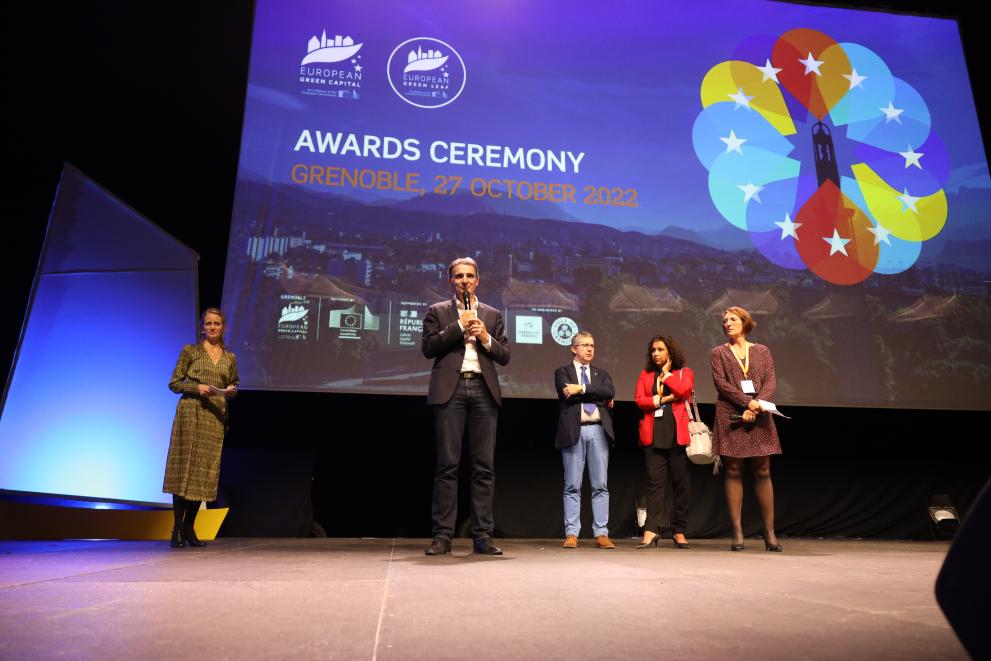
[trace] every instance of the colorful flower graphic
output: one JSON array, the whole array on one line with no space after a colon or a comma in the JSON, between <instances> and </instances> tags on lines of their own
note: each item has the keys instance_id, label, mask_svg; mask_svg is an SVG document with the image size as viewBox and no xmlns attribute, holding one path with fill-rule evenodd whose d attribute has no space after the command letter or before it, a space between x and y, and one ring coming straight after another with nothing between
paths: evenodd
<instances>
[{"instance_id":1,"label":"colorful flower graphic","mask_svg":"<svg viewBox=\"0 0 991 661\"><path fill-rule=\"evenodd\" d=\"M931 130L931 115L921 95L905 81L894 77L883 60L870 49L854 43L838 43L821 32L802 28L789 31L776 39L763 66L736 60L721 62L708 71L701 84L702 109L692 130L695 153L709 172L709 193L718 212L734 226L747 230L755 247L771 262L786 269L809 269L825 281L842 286L860 283L873 273L894 274L910 268L920 256L922 242L938 235L946 221L948 208L944 188L950 170L945 146Z\"/></svg>"}]
</instances>

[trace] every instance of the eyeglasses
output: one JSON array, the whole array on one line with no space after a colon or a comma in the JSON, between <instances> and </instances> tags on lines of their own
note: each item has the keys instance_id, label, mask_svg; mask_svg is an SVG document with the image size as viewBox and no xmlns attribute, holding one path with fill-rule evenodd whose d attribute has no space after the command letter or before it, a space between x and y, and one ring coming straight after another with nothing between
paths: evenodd
<instances>
[{"instance_id":1,"label":"eyeglasses","mask_svg":"<svg viewBox=\"0 0 991 661\"><path fill-rule=\"evenodd\" d=\"M584 343L580 344L574 345L581 348L587 348L594 349L595 345L592 343Z\"/></svg>"}]
</instances>

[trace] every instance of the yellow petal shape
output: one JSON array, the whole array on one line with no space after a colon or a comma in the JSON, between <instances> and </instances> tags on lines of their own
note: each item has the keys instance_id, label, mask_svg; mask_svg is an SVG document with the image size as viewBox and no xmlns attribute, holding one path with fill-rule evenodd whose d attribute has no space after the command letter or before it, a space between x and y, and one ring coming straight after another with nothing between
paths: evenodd
<instances>
[{"instance_id":1,"label":"yellow petal shape","mask_svg":"<svg viewBox=\"0 0 991 661\"><path fill-rule=\"evenodd\" d=\"M851 169L863 195L868 208L874 219L899 239L915 242L925 241L937 235L945 224L948 212L948 205L945 193L942 189L930 195L918 198L914 203L915 211L907 207L901 198L904 192L896 190L889 185L866 164L854 164Z\"/></svg>"},{"instance_id":2,"label":"yellow petal shape","mask_svg":"<svg viewBox=\"0 0 991 661\"><path fill-rule=\"evenodd\" d=\"M740 61L725 61L718 64L708 71L701 84L701 99L703 108L719 102L735 103L731 96L736 94L742 89L745 95L752 98L749 102L750 107L762 116L782 135L790 135L797 132L793 123L778 84L770 79L763 81L763 72L751 63ZM747 112L746 108L739 108L739 112Z\"/></svg>"}]
</instances>

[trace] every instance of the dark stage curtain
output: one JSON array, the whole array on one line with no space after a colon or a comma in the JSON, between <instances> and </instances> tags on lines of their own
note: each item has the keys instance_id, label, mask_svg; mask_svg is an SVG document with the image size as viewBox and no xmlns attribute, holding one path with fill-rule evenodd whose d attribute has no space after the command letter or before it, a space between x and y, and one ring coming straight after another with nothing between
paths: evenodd
<instances>
[{"instance_id":1,"label":"dark stage curtain","mask_svg":"<svg viewBox=\"0 0 991 661\"><path fill-rule=\"evenodd\" d=\"M245 488L226 489L239 537L271 534L273 516L305 521L306 512L289 511L307 506L300 496L312 484L313 518L330 537L429 537L433 463L433 430L431 413L423 398L244 391L234 403L233 424L226 447L263 449L272 456L303 451L312 466L267 474L263 460L231 462L226 451L222 486L236 475L239 483L250 484L252 471L263 474L269 498L250 499ZM947 494L964 514L989 473L971 454L951 454L939 443L946 428L979 427L988 413L808 408L788 407L792 419L778 423L784 454L772 460L778 533L787 536L931 540L927 506L931 494ZM563 534L561 454L553 447L556 402L547 400L508 400L501 413L496 461L496 534L505 537L556 538ZM643 457L635 442L638 411L629 402L621 402L615 412L617 442L610 459L610 531L617 537L635 536L635 505L644 493ZM729 536L721 476L712 476L710 467L693 465L689 536L697 538ZM759 533L761 522L749 474L745 478L744 521L747 535ZM459 529L467 531L467 474L463 474ZM583 510L583 535L592 533L587 490ZM712 406L702 406L703 419L711 420ZM293 494L289 499L275 497L280 493Z\"/></svg>"}]
</instances>

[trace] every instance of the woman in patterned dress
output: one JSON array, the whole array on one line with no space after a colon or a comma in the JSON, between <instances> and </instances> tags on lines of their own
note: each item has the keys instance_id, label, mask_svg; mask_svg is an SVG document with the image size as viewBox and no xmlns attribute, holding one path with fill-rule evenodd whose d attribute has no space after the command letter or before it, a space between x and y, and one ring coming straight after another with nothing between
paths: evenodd
<instances>
[{"instance_id":1,"label":"woman in patterned dress","mask_svg":"<svg viewBox=\"0 0 991 661\"><path fill-rule=\"evenodd\" d=\"M757 326L750 314L742 308L731 307L723 313L722 324L728 342L714 348L711 353L712 376L717 393L713 452L721 455L725 470L724 486L732 528L731 551L741 551L745 547L741 518L743 491L742 473L744 459L750 459L756 496L761 508L764 524L763 536L766 551L782 551L774 530L774 500L770 469L770 455L782 453L772 415L763 410L758 400L771 401L776 385L773 360L767 346L749 342L746 337Z\"/></svg>"},{"instance_id":2,"label":"woman in patterned dress","mask_svg":"<svg viewBox=\"0 0 991 661\"><path fill-rule=\"evenodd\" d=\"M173 548L206 545L195 536L194 523L201 501L216 500L222 445L227 423L227 399L235 396L238 378L235 356L225 348L223 340L225 325L223 313L217 308L208 308L202 315L202 343L183 346L168 387L182 396L178 403L172 429L163 487L164 492L173 494L174 525L170 543Z\"/></svg>"}]
</instances>

